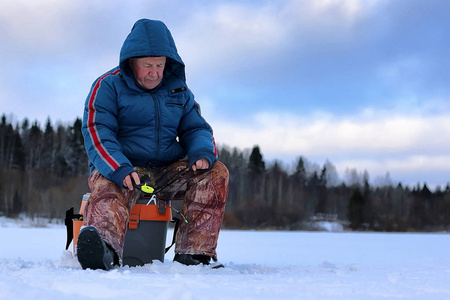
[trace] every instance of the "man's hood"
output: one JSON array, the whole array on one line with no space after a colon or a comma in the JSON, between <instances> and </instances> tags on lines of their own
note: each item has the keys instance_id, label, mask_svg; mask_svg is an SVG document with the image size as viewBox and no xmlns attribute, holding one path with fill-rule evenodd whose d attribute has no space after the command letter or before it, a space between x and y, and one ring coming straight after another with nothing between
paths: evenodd
<instances>
[{"instance_id":1,"label":"man's hood","mask_svg":"<svg viewBox=\"0 0 450 300\"><path fill-rule=\"evenodd\" d=\"M155 20L141 19L136 22L123 44L120 54L120 68L125 75L131 75L127 60L132 57L157 56L163 56L167 57L166 68L165 66L164 76L173 75L184 82L185 82L185 67L181 58L178 54L176 46L172 36L169 30L163 22Z\"/></svg>"}]
</instances>

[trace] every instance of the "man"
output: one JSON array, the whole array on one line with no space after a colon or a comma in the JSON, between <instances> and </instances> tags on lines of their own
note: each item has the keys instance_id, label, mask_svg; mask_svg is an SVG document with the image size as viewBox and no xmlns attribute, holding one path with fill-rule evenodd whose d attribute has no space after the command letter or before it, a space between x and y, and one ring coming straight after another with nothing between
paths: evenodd
<instances>
[{"instance_id":1,"label":"man","mask_svg":"<svg viewBox=\"0 0 450 300\"><path fill-rule=\"evenodd\" d=\"M84 212L84 227L80 232L77 244L77 256L82 268L109 270L112 266L122 263L123 245L131 208L139 197L140 193L132 184L146 183L155 188L158 198L165 200L184 200L182 212L189 222L181 222L176 236L175 255L174 260L187 265L208 264L217 260L216 248L219 231L222 222L228 188L228 169L218 160L211 128L200 114L200 109L186 83L184 64L178 53L169 29L160 21L143 19L136 22L121 49L119 66L101 76L94 82L85 104L82 130L86 148L90 161L91 173L89 180L91 196Z\"/></svg>"}]
</instances>

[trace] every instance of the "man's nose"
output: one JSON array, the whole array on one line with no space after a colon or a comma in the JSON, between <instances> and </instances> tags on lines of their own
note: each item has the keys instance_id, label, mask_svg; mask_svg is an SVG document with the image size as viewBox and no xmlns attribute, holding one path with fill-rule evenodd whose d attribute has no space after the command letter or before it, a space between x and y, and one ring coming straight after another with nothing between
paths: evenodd
<instances>
[{"instance_id":1,"label":"man's nose","mask_svg":"<svg viewBox=\"0 0 450 300\"><path fill-rule=\"evenodd\" d=\"M148 74L153 77L157 75L156 68L150 68Z\"/></svg>"}]
</instances>

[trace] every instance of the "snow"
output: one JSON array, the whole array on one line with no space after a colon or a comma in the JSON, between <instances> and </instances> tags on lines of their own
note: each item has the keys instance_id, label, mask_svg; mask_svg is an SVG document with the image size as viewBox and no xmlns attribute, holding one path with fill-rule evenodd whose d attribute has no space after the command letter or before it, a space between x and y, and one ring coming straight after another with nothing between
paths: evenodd
<instances>
[{"instance_id":1,"label":"snow","mask_svg":"<svg viewBox=\"0 0 450 300\"><path fill-rule=\"evenodd\" d=\"M70 251L64 251L66 235L64 225L49 225L45 227L29 227L1 218L0 223L0 299L175 299L179 300L190 299L406 299L450 299L450 242L449 235L444 233L425 234L411 233L296 232L268 231L237 231L223 230L220 235L218 249L219 259L227 268L214 270L199 266L185 266L172 262L173 249L166 256L165 263L158 262L140 267L121 267L108 272L100 270L82 270ZM172 233L169 229L168 243Z\"/></svg>"}]
</instances>

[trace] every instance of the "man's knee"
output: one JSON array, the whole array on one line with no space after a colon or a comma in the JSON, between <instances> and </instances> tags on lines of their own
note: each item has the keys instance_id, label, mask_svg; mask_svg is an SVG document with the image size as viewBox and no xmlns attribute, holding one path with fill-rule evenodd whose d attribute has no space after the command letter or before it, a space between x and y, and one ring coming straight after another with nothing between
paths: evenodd
<instances>
[{"instance_id":1,"label":"man's knee","mask_svg":"<svg viewBox=\"0 0 450 300\"><path fill-rule=\"evenodd\" d=\"M229 172L227 168L222 162L218 161L216 161L213 165L211 169L216 175L217 177L221 178L226 179L227 184L228 186Z\"/></svg>"},{"instance_id":2,"label":"man's knee","mask_svg":"<svg viewBox=\"0 0 450 300\"><path fill-rule=\"evenodd\" d=\"M228 192L229 176L229 172L227 168L222 162L218 161L216 161L210 171L214 172L213 173L213 182L215 194L218 200L225 202Z\"/></svg>"}]
</instances>

